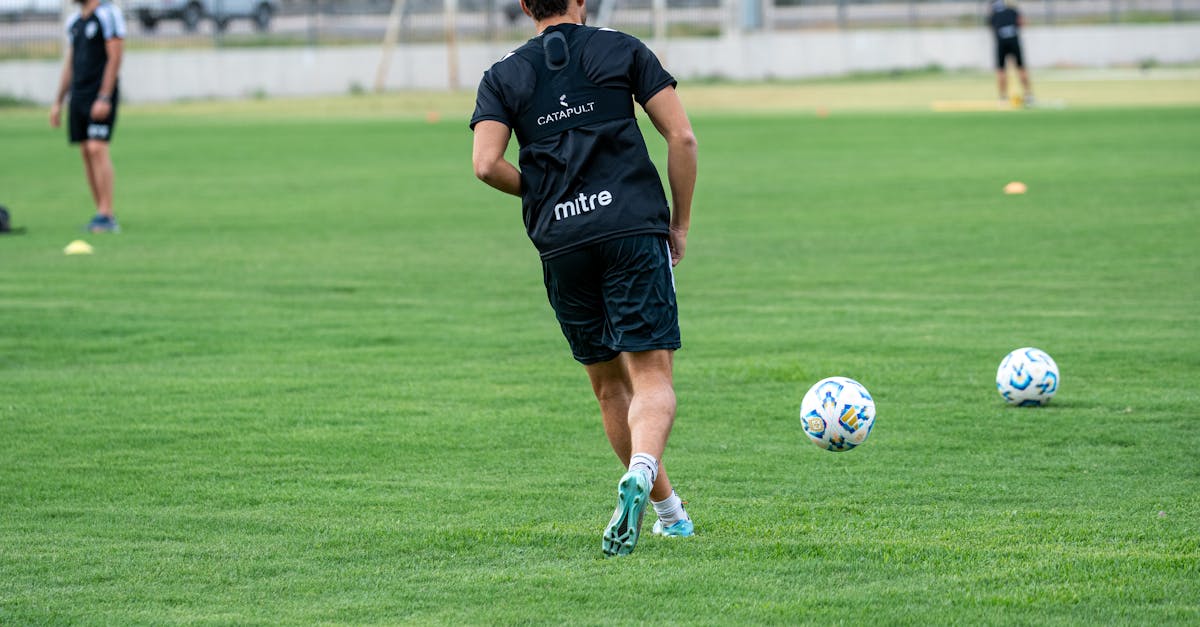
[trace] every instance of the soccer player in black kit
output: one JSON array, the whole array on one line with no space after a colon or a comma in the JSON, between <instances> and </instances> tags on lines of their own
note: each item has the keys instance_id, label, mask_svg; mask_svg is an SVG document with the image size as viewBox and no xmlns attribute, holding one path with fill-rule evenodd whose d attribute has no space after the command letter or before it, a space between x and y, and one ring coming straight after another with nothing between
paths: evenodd
<instances>
[{"instance_id":1,"label":"soccer player in black kit","mask_svg":"<svg viewBox=\"0 0 1200 627\"><path fill-rule=\"evenodd\" d=\"M618 482L618 505L601 538L605 555L626 555L635 549L648 500L659 517L652 530L660 536L687 537L695 530L660 461L674 420L673 355L681 345L672 267L684 256L697 168L696 138L675 89L676 82L641 41L619 32L585 26L585 0L522 0L523 11L535 21L536 36L492 66L482 77L471 125L474 132L473 161L476 176L496 189L520 197L527 232L541 256L548 297L575 359L584 365L600 407L605 432L617 456L628 470ZM670 206L635 118L634 101L641 105L667 144ZM520 145L519 169L503 157L513 131Z\"/></svg>"},{"instance_id":2,"label":"soccer player in black kit","mask_svg":"<svg viewBox=\"0 0 1200 627\"><path fill-rule=\"evenodd\" d=\"M109 148L117 117L118 97L118 76L126 33L125 21L119 8L108 0L74 0L82 7L66 21L69 45L56 96L50 114L51 127L57 128L61 125L62 103L68 92L70 96L68 115L69 141L80 146L86 174L97 212L87 227L90 232L116 232L118 227L113 211L113 188L114 174Z\"/></svg>"},{"instance_id":3,"label":"soccer player in black kit","mask_svg":"<svg viewBox=\"0 0 1200 627\"><path fill-rule=\"evenodd\" d=\"M1005 0L993 0L989 20L995 40L995 65L1000 100L1008 100L1006 61L1009 57L1013 57L1024 92L1023 101L1027 104L1032 104L1033 98L1029 77L1023 59L1020 38L1020 29L1024 24L1024 19L1016 9Z\"/></svg>"}]
</instances>

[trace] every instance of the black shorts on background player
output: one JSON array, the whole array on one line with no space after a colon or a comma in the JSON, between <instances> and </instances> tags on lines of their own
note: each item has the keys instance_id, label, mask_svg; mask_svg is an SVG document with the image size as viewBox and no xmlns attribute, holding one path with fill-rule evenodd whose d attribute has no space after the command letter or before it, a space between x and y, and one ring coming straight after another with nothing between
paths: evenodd
<instances>
[{"instance_id":1,"label":"black shorts on background player","mask_svg":"<svg viewBox=\"0 0 1200 627\"><path fill-rule=\"evenodd\" d=\"M1018 68L1024 68L1023 58L1019 39L1014 38L1010 39L1001 39L997 40L996 51L996 69L1004 69L1006 60L1009 56L1013 57L1015 63Z\"/></svg>"},{"instance_id":2,"label":"black shorts on background player","mask_svg":"<svg viewBox=\"0 0 1200 627\"><path fill-rule=\"evenodd\" d=\"M994 0L988 20L996 42L996 69L1004 69L1007 57L1013 56L1018 68L1023 68L1024 66L1019 37L1021 20L1019 12L1003 0Z\"/></svg>"},{"instance_id":3,"label":"black shorts on background player","mask_svg":"<svg viewBox=\"0 0 1200 627\"><path fill-rule=\"evenodd\" d=\"M90 140L110 142L115 128L118 111L118 99L115 93L112 99L110 112L106 120L99 121L91 119L91 111L94 99L87 99L77 103L75 97L71 99L68 112L69 141L73 144L77 144Z\"/></svg>"}]
</instances>

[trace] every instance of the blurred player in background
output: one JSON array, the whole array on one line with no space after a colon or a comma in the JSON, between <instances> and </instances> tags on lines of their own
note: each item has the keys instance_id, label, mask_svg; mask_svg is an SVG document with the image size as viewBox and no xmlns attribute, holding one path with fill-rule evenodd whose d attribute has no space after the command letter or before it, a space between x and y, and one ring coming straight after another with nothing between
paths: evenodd
<instances>
[{"instance_id":1,"label":"blurred player in background","mask_svg":"<svg viewBox=\"0 0 1200 627\"><path fill-rule=\"evenodd\" d=\"M585 0L522 0L522 10L534 20L538 35L491 67L480 82L471 126L474 131L473 165L477 177L500 191L521 197L526 231L541 255L548 297L575 359L584 365L600 407L606 436L627 471L618 483L618 506L602 536L602 549L606 555L624 555L634 551L648 499L658 515L654 533L679 537L693 536L693 525L660 462L674 419L673 354L681 346L672 267L684 256L697 168L696 140L672 78L642 41L617 31L585 27ZM637 100L668 144L667 169L673 203L668 205L658 173L651 161L633 110ZM520 145L519 170L503 157L513 131Z\"/></svg>"},{"instance_id":2,"label":"blurred player in background","mask_svg":"<svg viewBox=\"0 0 1200 627\"><path fill-rule=\"evenodd\" d=\"M116 124L119 92L118 79L126 30L124 18L118 6L108 0L75 0L81 7L66 22L69 44L59 86L50 114L50 125L56 129L61 125L62 103L69 92L68 126L70 143L80 145L87 179L97 210L87 229L92 232L117 232L119 228L113 212L114 171L108 147Z\"/></svg>"},{"instance_id":3,"label":"blurred player in background","mask_svg":"<svg viewBox=\"0 0 1200 627\"><path fill-rule=\"evenodd\" d=\"M1028 74L1024 64L1020 39L1020 29L1024 24L1024 19L1014 6L1007 0L992 0L989 22L995 38L997 83L1000 99L1006 101L1009 97L1007 83L1006 61L1010 56L1014 60L1024 92L1023 102L1030 105L1033 101L1033 95Z\"/></svg>"}]
</instances>

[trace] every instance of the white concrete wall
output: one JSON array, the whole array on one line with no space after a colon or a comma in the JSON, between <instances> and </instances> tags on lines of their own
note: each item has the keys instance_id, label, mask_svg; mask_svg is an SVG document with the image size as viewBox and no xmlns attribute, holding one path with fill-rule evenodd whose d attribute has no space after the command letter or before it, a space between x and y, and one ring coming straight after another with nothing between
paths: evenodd
<instances>
[{"instance_id":1,"label":"white concrete wall","mask_svg":"<svg viewBox=\"0 0 1200 627\"><path fill-rule=\"evenodd\" d=\"M796 78L844 74L849 72L920 68L936 64L948 69L988 69L992 62L992 42L986 29L810 31L733 35L717 39L674 39L652 46L677 78L718 77L733 79ZM377 46L353 47L137 51L127 53L121 79L123 99L128 102L158 102L189 99L346 94L354 88L372 88L382 52ZM1102 67L1153 59L1161 63L1200 62L1200 23L1177 24L1084 26L1027 28L1023 35L1027 63L1033 67L1067 66ZM443 45L411 45L397 47L386 82L387 89L446 89L449 85L446 50ZM48 61L0 61L0 94L46 103L52 98L61 65ZM458 88L473 90L482 72L510 49L511 45L470 44L459 47Z\"/></svg>"},{"instance_id":2,"label":"white concrete wall","mask_svg":"<svg viewBox=\"0 0 1200 627\"><path fill-rule=\"evenodd\" d=\"M655 50L677 77L716 77L734 79L799 78L856 72L922 68L935 64L947 69L992 69L995 54L990 33L984 29L930 29L922 30L869 30L772 33L723 39L719 44L702 40L672 40ZM1072 66L1079 67L1104 67L1153 59L1161 63L1182 63L1200 60L1200 24L1176 24L1168 25L1121 25L1026 28L1021 35L1025 60L1030 67Z\"/></svg>"}]
</instances>

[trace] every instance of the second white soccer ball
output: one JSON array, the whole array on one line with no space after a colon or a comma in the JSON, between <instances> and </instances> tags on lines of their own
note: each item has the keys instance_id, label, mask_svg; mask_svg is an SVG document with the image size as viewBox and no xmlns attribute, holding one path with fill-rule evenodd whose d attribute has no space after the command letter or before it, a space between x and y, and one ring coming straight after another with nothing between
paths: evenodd
<instances>
[{"instance_id":1,"label":"second white soccer ball","mask_svg":"<svg viewBox=\"0 0 1200 627\"><path fill-rule=\"evenodd\" d=\"M998 392L1009 404L1021 406L1041 406L1050 402L1059 387L1059 370L1055 362L1045 351L1032 347L1023 347L1010 352L1001 362L996 375L996 383Z\"/></svg>"},{"instance_id":2,"label":"second white soccer ball","mask_svg":"<svg viewBox=\"0 0 1200 627\"><path fill-rule=\"evenodd\" d=\"M831 377L819 381L808 390L801 403L801 420L805 432L813 443L819 447L834 452L848 451L863 443L873 428L875 413L875 403L866 388L856 381L845 377Z\"/></svg>"}]
</instances>

